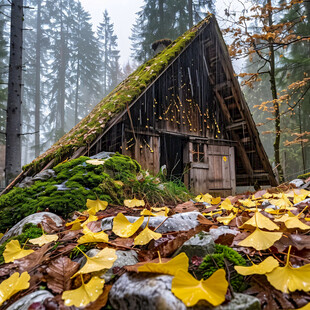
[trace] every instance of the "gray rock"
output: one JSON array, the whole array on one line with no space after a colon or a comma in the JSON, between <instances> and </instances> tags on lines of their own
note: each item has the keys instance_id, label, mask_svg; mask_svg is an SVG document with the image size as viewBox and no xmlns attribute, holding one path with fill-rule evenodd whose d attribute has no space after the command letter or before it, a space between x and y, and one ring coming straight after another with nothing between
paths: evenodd
<instances>
[{"instance_id":1,"label":"gray rock","mask_svg":"<svg viewBox=\"0 0 310 310\"><path fill-rule=\"evenodd\" d=\"M40 180L44 181L49 179L55 177L56 175L55 171L52 169L47 169L35 175L33 178L34 181Z\"/></svg>"},{"instance_id":2,"label":"gray rock","mask_svg":"<svg viewBox=\"0 0 310 310\"><path fill-rule=\"evenodd\" d=\"M44 216L48 216L49 217L56 223L57 227L59 227L63 225L63 221L58 215L48 212L39 212L41 213L36 213L28 216L16 224L7 232L4 235L0 240L0 244L1 244L10 238L21 234L24 226L29 223L36 225L40 223L44 218Z\"/></svg>"},{"instance_id":3,"label":"gray rock","mask_svg":"<svg viewBox=\"0 0 310 310\"><path fill-rule=\"evenodd\" d=\"M213 240L215 241L221 236L227 234L231 234L236 235L241 232L234 230L231 229L227 226L221 226L219 227L214 229L210 229L210 231L209 232Z\"/></svg>"},{"instance_id":4,"label":"gray rock","mask_svg":"<svg viewBox=\"0 0 310 310\"><path fill-rule=\"evenodd\" d=\"M175 214L168 218L155 232L162 233L177 231L186 231L194 228L199 225L197 218L202 213L198 212L189 212L183 213ZM155 228L163 222L167 217L157 216L159 217L151 217L149 221L149 227ZM102 220L102 230L112 230L113 221L114 217L109 217ZM126 216L127 219L132 223L136 221L140 217L132 216ZM144 228L146 225L148 218L146 217L141 227Z\"/></svg>"},{"instance_id":5,"label":"gray rock","mask_svg":"<svg viewBox=\"0 0 310 310\"><path fill-rule=\"evenodd\" d=\"M229 303L212 308L210 309L219 310L259 310L261 309L259 300L256 298L252 296L244 294L236 293L235 294L235 298L230 301Z\"/></svg>"},{"instance_id":6,"label":"gray rock","mask_svg":"<svg viewBox=\"0 0 310 310\"><path fill-rule=\"evenodd\" d=\"M7 308L7 310L28 310L29 306L34 303L39 303L39 301L42 305L45 300L45 299L55 297L48 291L44 290L40 290L29 294L23 297Z\"/></svg>"},{"instance_id":7,"label":"gray rock","mask_svg":"<svg viewBox=\"0 0 310 310\"><path fill-rule=\"evenodd\" d=\"M304 181L301 179L295 179L289 182L290 185L294 185L297 189L298 188L304 185Z\"/></svg>"},{"instance_id":8,"label":"gray rock","mask_svg":"<svg viewBox=\"0 0 310 310\"><path fill-rule=\"evenodd\" d=\"M115 282L110 291L109 296L109 300L114 308L118 310L186 310L186 307L182 301L175 297L171 290L171 284L173 276L167 275L158 275L147 273L141 273L137 274L131 273L125 273Z\"/></svg>"},{"instance_id":9,"label":"gray rock","mask_svg":"<svg viewBox=\"0 0 310 310\"><path fill-rule=\"evenodd\" d=\"M126 251L117 250L116 252L117 258L110 270L105 270L97 272L96 275L105 280L105 283L108 283L114 276L113 269L116 267L121 268L125 266L134 265L139 262L138 261L138 256L136 252L137 251L132 250ZM96 255L100 250L96 249L92 249L88 251L87 251L86 255L90 257L92 257ZM80 261L80 269L84 266L86 262L86 258L84 256Z\"/></svg>"},{"instance_id":10,"label":"gray rock","mask_svg":"<svg viewBox=\"0 0 310 310\"><path fill-rule=\"evenodd\" d=\"M203 257L207 255L207 254L211 254L214 253L215 249L215 244L213 238L207 233L203 231L202 231L191 238L187 241L175 252L173 256L175 256L182 252L183 252L187 255L190 260L194 256Z\"/></svg>"},{"instance_id":11,"label":"gray rock","mask_svg":"<svg viewBox=\"0 0 310 310\"><path fill-rule=\"evenodd\" d=\"M110 152L101 152L97 154L90 157L92 159L106 159L114 155L116 153Z\"/></svg>"},{"instance_id":12,"label":"gray rock","mask_svg":"<svg viewBox=\"0 0 310 310\"><path fill-rule=\"evenodd\" d=\"M19 183L17 187L23 188L27 188L32 186L34 183L34 181L32 177L25 177L22 182Z\"/></svg>"},{"instance_id":13,"label":"gray rock","mask_svg":"<svg viewBox=\"0 0 310 310\"><path fill-rule=\"evenodd\" d=\"M303 189L310 189L310 181L308 181L308 182L304 184L304 185L299 188Z\"/></svg>"},{"instance_id":14,"label":"gray rock","mask_svg":"<svg viewBox=\"0 0 310 310\"><path fill-rule=\"evenodd\" d=\"M117 280L110 291L109 299L113 307L117 310L187 310L256 310L260 310L260 304L258 299L248 295L235 293L235 298L230 301L229 303L215 307L212 306L205 301L199 301L198 304L193 307L188 307L171 292L171 285L173 276L167 275L160 275L148 273L141 273L137 274L133 273L125 273Z\"/></svg>"}]
</instances>

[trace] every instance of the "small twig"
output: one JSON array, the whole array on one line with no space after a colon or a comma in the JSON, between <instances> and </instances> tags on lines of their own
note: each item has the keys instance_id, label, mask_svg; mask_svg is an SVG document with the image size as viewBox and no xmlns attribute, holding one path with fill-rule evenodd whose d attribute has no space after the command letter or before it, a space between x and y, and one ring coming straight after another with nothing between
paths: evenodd
<instances>
[{"instance_id":1,"label":"small twig","mask_svg":"<svg viewBox=\"0 0 310 310\"><path fill-rule=\"evenodd\" d=\"M235 298L233 289L230 282L230 273L229 268L227 264L226 258L224 258L225 268L227 272L227 277L228 283L232 297L233 298Z\"/></svg>"},{"instance_id":2,"label":"small twig","mask_svg":"<svg viewBox=\"0 0 310 310\"><path fill-rule=\"evenodd\" d=\"M155 231L169 218L167 217L153 230Z\"/></svg>"}]
</instances>

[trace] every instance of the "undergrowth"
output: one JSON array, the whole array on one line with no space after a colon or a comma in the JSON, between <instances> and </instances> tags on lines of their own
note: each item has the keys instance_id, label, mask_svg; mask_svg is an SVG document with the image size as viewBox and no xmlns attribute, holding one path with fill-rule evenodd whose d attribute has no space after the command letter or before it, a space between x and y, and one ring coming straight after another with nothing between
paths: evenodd
<instances>
[{"instance_id":1,"label":"undergrowth","mask_svg":"<svg viewBox=\"0 0 310 310\"><path fill-rule=\"evenodd\" d=\"M44 181L36 181L33 185L28 188L14 188L8 193L0 197L0 232L4 232L25 217L34 213L47 210L56 214L66 219L73 211L85 209L87 199L96 199L97 197L110 203L121 205L124 199L130 199L134 197L138 199L143 199L150 204L159 203L166 204L184 201L189 198L189 193L182 183L167 182L161 178L149 175L147 172L142 170L138 162L127 156L116 154L105 160L103 165L94 165L85 163L90 158L84 156L62 163L53 168L56 173L56 176Z\"/></svg>"},{"instance_id":2,"label":"undergrowth","mask_svg":"<svg viewBox=\"0 0 310 310\"><path fill-rule=\"evenodd\" d=\"M236 272L234 269L234 265L246 266L246 260L238 253L234 250L228 247L223 245L215 244L215 250L214 254L209 254L205 256L203 261L198 268L203 272L203 278L206 279L210 277L215 271L222 268L226 270L228 266L230 277L230 282L235 292L241 292L247 288L244 282L244 277Z\"/></svg>"}]
</instances>

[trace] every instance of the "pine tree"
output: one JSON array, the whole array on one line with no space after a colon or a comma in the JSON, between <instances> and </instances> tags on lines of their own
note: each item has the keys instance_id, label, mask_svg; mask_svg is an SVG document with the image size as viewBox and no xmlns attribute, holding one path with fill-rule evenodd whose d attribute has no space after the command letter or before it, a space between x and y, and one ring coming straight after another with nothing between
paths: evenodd
<instances>
[{"instance_id":1,"label":"pine tree","mask_svg":"<svg viewBox=\"0 0 310 310\"><path fill-rule=\"evenodd\" d=\"M205 16L208 9L212 12L214 11L214 6L211 0L145 0L145 3L141 10L137 13L137 18L132 30L132 34L131 38L132 42L132 57L139 62L144 62L154 55L151 45L156 41L166 38L173 40L175 39L199 21Z\"/></svg>"},{"instance_id":2,"label":"pine tree","mask_svg":"<svg viewBox=\"0 0 310 310\"><path fill-rule=\"evenodd\" d=\"M114 34L113 23L111 23L110 18L106 9L103 15L103 21L99 25L97 29L97 36L99 40L100 47L102 60L102 80L103 94L104 96L114 88L118 83L120 79L119 52L117 42L117 36Z\"/></svg>"}]
</instances>

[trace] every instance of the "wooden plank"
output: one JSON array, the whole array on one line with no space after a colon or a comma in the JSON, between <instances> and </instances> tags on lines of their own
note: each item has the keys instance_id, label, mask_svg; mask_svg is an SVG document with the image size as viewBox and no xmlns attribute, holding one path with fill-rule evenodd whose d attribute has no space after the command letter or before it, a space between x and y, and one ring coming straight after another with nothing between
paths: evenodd
<instances>
[{"instance_id":1,"label":"wooden plank","mask_svg":"<svg viewBox=\"0 0 310 310\"><path fill-rule=\"evenodd\" d=\"M236 165L235 160L235 156L234 147L230 147L229 149L230 167L231 183L232 195L235 195L236 191L236 176L235 167Z\"/></svg>"}]
</instances>

